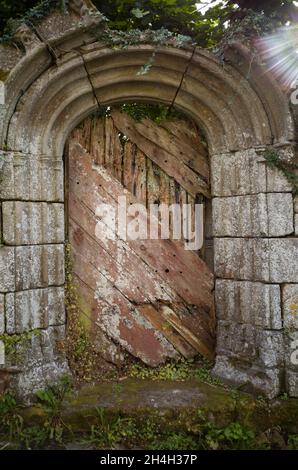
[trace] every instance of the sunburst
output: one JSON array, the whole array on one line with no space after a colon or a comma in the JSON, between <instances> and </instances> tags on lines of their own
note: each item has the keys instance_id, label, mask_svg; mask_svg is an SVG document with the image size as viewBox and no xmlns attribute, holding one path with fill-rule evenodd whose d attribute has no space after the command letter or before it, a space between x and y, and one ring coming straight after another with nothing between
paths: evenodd
<instances>
[{"instance_id":1,"label":"sunburst","mask_svg":"<svg viewBox=\"0 0 298 470\"><path fill-rule=\"evenodd\" d=\"M280 29L275 33L269 36L263 38L257 41L258 48L261 52L262 57L271 73L276 76L276 77L285 88L289 89L295 86L298 80L298 24L286 26Z\"/></svg>"}]
</instances>

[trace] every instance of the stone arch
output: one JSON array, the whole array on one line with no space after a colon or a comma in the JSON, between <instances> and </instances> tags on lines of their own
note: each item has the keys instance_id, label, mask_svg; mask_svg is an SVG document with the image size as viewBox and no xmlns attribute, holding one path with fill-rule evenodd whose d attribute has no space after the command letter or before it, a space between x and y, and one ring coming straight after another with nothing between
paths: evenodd
<instances>
[{"instance_id":1,"label":"stone arch","mask_svg":"<svg viewBox=\"0 0 298 470\"><path fill-rule=\"evenodd\" d=\"M40 33L37 38L30 30L26 32L24 44L26 55L22 58L11 50L11 63L7 65L8 76L1 88L0 108L2 119L1 136L3 176L1 191L4 247L0 248L4 268L9 274L1 287L1 295L5 297L6 333L19 333L35 327L42 329L42 338L33 340L32 347L36 349L37 363L29 359L24 365L24 372L16 381L26 392L42 383L49 374L59 375L66 367L65 360L55 353L55 342L64 335L63 292L63 177L62 156L65 143L72 129L98 106L130 101L160 102L175 106L195 120L206 135L211 157L215 247L216 296L218 315L218 352L215 374L238 384L247 383L273 397L281 391L286 371L288 391L293 395L298 393L297 371L292 365L284 366L291 348L282 333L282 304L286 313L288 300L297 294L297 266L288 267L288 262L298 252L293 223L293 200L289 184L280 174L266 167L262 153L269 145L278 147L285 157L293 160L295 133L287 98L272 77L251 60L249 52L242 46L235 44L227 50L224 65L208 51L141 45L116 50L94 39L88 21L84 26L76 20L59 17L58 32L49 34L49 27L57 18L46 19L39 29ZM153 65L148 74L138 76L138 72L151 56L154 50L156 54ZM41 273L41 259L46 259L46 275ZM23 267L35 262L33 271ZM44 318L37 318L41 309L44 313Z\"/></svg>"}]
</instances>

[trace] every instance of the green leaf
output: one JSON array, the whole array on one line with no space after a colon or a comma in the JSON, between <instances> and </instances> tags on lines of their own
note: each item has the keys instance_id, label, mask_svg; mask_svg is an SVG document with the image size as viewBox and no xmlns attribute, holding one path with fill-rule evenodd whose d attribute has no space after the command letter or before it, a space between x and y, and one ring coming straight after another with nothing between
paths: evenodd
<instances>
[{"instance_id":1,"label":"green leaf","mask_svg":"<svg viewBox=\"0 0 298 470\"><path fill-rule=\"evenodd\" d=\"M134 8L136 9L132 9L131 12L135 17L140 19L141 18L142 18L150 13L149 11L145 11L138 8Z\"/></svg>"}]
</instances>

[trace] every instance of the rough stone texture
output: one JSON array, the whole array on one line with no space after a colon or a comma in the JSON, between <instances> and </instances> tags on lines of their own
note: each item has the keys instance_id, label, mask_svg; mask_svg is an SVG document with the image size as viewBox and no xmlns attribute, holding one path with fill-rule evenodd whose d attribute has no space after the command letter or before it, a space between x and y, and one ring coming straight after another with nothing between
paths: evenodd
<instances>
[{"instance_id":1,"label":"rough stone texture","mask_svg":"<svg viewBox=\"0 0 298 470\"><path fill-rule=\"evenodd\" d=\"M222 280L216 280L216 286L215 293L217 316L219 320L233 321L237 323L248 324L261 327L268 329L280 330L282 327L282 319L280 301L280 285L272 285L254 282Z\"/></svg>"},{"instance_id":2,"label":"rough stone texture","mask_svg":"<svg viewBox=\"0 0 298 470\"><path fill-rule=\"evenodd\" d=\"M260 369L252 363L245 363L234 358L222 355L217 355L216 362L213 372L214 375L219 377L223 380L232 385L235 385L243 391L265 394L269 398L274 398L280 393L282 381L282 374L280 370L276 368L270 369Z\"/></svg>"},{"instance_id":3,"label":"rough stone texture","mask_svg":"<svg viewBox=\"0 0 298 470\"><path fill-rule=\"evenodd\" d=\"M16 333L20 334L26 331L43 328L47 328L51 326L61 325L65 324L64 287L52 287L52 288L32 290L14 293L10 293L6 295L6 327L7 333L12 334Z\"/></svg>"},{"instance_id":4,"label":"rough stone texture","mask_svg":"<svg viewBox=\"0 0 298 470\"><path fill-rule=\"evenodd\" d=\"M295 228L295 235L298 236L298 214L295 214L295 220L294 218Z\"/></svg>"},{"instance_id":5,"label":"rough stone texture","mask_svg":"<svg viewBox=\"0 0 298 470\"><path fill-rule=\"evenodd\" d=\"M51 327L46 330L41 330L39 334L35 335L27 342L18 345L16 358L8 358L6 366L15 365L22 368L22 373L12 376L12 385L17 393L24 400L29 402L35 392L59 381L63 375L69 373L69 369L63 353L63 344L65 337L65 326L60 326L56 327Z\"/></svg>"},{"instance_id":6,"label":"rough stone texture","mask_svg":"<svg viewBox=\"0 0 298 470\"><path fill-rule=\"evenodd\" d=\"M269 259L269 240L265 239L219 238L215 238L215 272L217 276L221 278L232 279L246 280L263 281L267 282L270 280Z\"/></svg>"},{"instance_id":7,"label":"rough stone texture","mask_svg":"<svg viewBox=\"0 0 298 470\"><path fill-rule=\"evenodd\" d=\"M294 328L298 330L298 284L289 284L282 287L282 294L283 312L284 326L287 328Z\"/></svg>"},{"instance_id":8,"label":"rough stone texture","mask_svg":"<svg viewBox=\"0 0 298 470\"><path fill-rule=\"evenodd\" d=\"M284 145L279 145L275 146L277 152L280 159L286 163L291 164L295 164L296 156L296 150L295 143L292 143L294 144L282 146Z\"/></svg>"},{"instance_id":9,"label":"rough stone texture","mask_svg":"<svg viewBox=\"0 0 298 470\"><path fill-rule=\"evenodd\" d=\"M270 193L267 195L268 217L268 236L277 237L286 236L291 234L294 232L293 219L293 198L291 193L284 193L286 194L278 193Z\"/></svg>"},{"instance_id":10,"label":"rough stone texture","mask_svg":"<svg viewBox=\"0 0 298 470\"><path fill-rule=\"evenodd\" d=\"M0 81L0 104L1 106L5 105L5 86L4 82Z\"/></svg>"},{"instance_id":11,"label":"rough stone texture","mask_svg":"<svg viewBox=\"0 0 298 470\"><path fill-rule=\"evenodd\" d=\"M5 311L4 300L4 296L2 293L0 296L0 334L3 334L5 331Z\"/></svg>"},{"instance_id":12,"label":"rough stone texture","mask_svg":"<svg viewBox=\"0 0 298 470\"><path fill-rule=\"evenodd\" d=\"M97 108L93 90L102 104L118 101L134 101L139 98L171 104L179 84L181 76L188 64L188 72L176 98L176 104L203 127L212 157L212 183L215 196L249 195L270 192L291 192L289 184L281 174L265 165L261 150L268 144L283 144L281 151L285 160L292 161L293 148L284 144L295 140L295 130L288 99L271 76L252 57L251 53L243 45L233 44L225 51L230 66L226 68L209 52L198 48L192 56L191 51L160 46L149 75L137 75L141 64L145 64L155 49L154 45L131 46L122 51L91 44L85 26L93 19L93 15L83 13L84 2L74 1L76 16L56 14L41 23L41 31L49 41L47 45L36 39L30 29L22 27L17 34L27 50L23 58L16 48L0 46L0 62L6 76L1 78L5 83L0 106L0 137L3 147L38 155L62 156L66 139L74 125ZM221 277L290 284L297 281L297 239L271 240L219 240L215 242L215 269ZM217 359L216 367L221 376L238 383L249 382L256 388L272 396L280 393L280 376L284 376L284 370L274 352L279 345L279 332L264 332L250 325L240 326L236 323L229 327L229 334L241 337L254 343L251 352L246 344L244 350L252 356L250 364L242 355L238 360L230 344L229 357L222 353ZM40 204L3 202L4 241L9 244L20 245L63 243L63 206ZM23 363L24 373L15 378L18 389L26 395L38 387L42 388L48 379L55 380L65 369L64 362L56 352L57 337L64 337L64 330L51 329L42 333L42 342L35 338L30 347L26 347ZM2 196L23 199L35 199L40 191L41 200L55 198L53 186L44 179L40 187L33 182L38 171L42 181L42 170L32 169L27 164L16 166L8 161L5 165L6 185ZM26 299L39 297L36 290L5 295L15 306ZM9 264L1 253L0 279L5 291L13 289L3 274ZM59 52L59 68L54 62L48 46ZM61 51L69 50L75 46L83 56L66 54ZM219 332L223 338L226 327L220 322ZM27 176L33 184L31 189L24 182ZM49 180L53 178L50 167L48 169ZM293 378L288 381L294 391ZM254 147L261 151L247 150ZM241 354L239 343L236 349ZM90 74L87 78L86 67Z\"/></svg>"},{"instance_id":13,"label":"rough stone texture","mask_svg":"<svg viewBox=\"0 0 298 470\"><path fill-rule=\"evenodd\" d=\"M298 196L295 196L294 201L294 211L297 215L298 211Z\"/></svg>"},{"instance_id":14,"label":"rough stone texture","mask_svg":"<svg viewBox=\"0 0 298 470\"><path fill-rule=\"evenodd\" d=\"M0 152L0 158L3 162L1 185L0 186L0 199L9 200L52 201L63 202L64 198L63 183L63 163L61 158L47 157L38 157L25 154L9 152Z\"/></svg>"},{"instance_id":15,"label":"rough stone texture","mask_svg":"<svg viewBox=\"0 0 298 470\"><path fill-rule=\"evenodd\" d=\"M88 434L92 425L98 424L98 409L105 409L108 414L118 415L120 413L128 417L142 416L143 421L156 421L157 414L168 417L169 429L171 429L173 421L188 424L188 419L194 412L193 419L197 414L197 410L202 410L208 420L221 429L235 421L235 417L240 425L254 429L259 433L263 432L276 443L280 436L275 430L282 429L290 434L297 433L297 400L283 400L277 399L268 404L262 403L258 396L253 397L237 389L237 398L228 388L218 387L198 380L172 381L163 381L141 380L128 378L121 382L122 386L119 393L115 393L115 383L86 384L81 387L72 399L63 404L61 412L61 417L66 427L73 429L75 435L79 437ZM26 427L37 425L42 426L46 418L46 414L38 405L25 409L21 412ZM81 440L66 445L67 450L90 450L90 446L82 446Z\"/></svg>"},{"instance_id":16,"label":"rough stone texture","mask_svg":"<svg viewBox=\"0 0 298 470\"><path fill-rule=\"evenodd\" d=\"M224 237L228 236L233 237L262 236L268 235L268 215L266 194L258 194L260 195L232 197L218 198L213 199L213 226L214 236L219 237Z\"/></svg>"},{"instance_id":17,"label":"rough stone texture","mask_svg":"<svg viewBox=\"0 0 298 470\"><path fill-rule=\"evenodd\" d=\"M3 202L2 206L3 216L3 234L4 242L9 245L28 245L39 244L64 243L64 208L63 204L54 203L50 204L44 203L22 202Z\"/></svg>"},{"instance_id":18,"label":"rough stone texture","mask_svg":"<svg viewBox=\"0 0 298 470\"><path fill-rule=\"evenodd\" d=\"M270 168L267 164L266 166L267 170L267 192L286 192L291 193L293 189L291 184L288 180L280 171L280 170L274 168Z\"/></svg>"},{"instance_id":19,"label":"rough stone texture","mask_svg":"<svg viewBox=\"0 0 298 470\"><path fill-rule=\"evenodd\" d=\"M298 239L292 238L286 239L276 239L270 240L270 281L280 283L293 283L297 282L298 276Z\"/></svg>"},{"instance_id":20,"label":"rough stone texture","mask_svg":"<svg viewBox=\"0 0 298 470\"><path fill-rule=\"evenodd\" d=\"M1 246L0 249L0 292L7 292L15 290L15 253L14 248L9 247L5 247Z\"/></svg>"},{"instance_id":21,"label":"rough stone texture","mask_svg":"<svg viewBox=\"0 0 298 470\"><path fill-rule=\"evenodd\" d=\"M277 239L267 239L217 238L215 241L215 272L218 277L228 279L251 280L278 283L296 283L298 276L298 263L295 261L298 256L298 239L293 238Z\"/></svg>"},{"instance_id":22,"label":"rough stone texture","mask_svg":"<svg viewBox=\"0 0 298 470\"><path fill-rule=\"evenodd\" d=\"M228 154L214 155L211 158L211 171L212 177L211 182L212 192L214 196L223 197L241 195L250 195L268 192L292 192L292 186L285 177L279 170L269 168L261 153L257 152L253 149Z\"/></svg>"},{"instance_id":23,"label":"rough stone texture","mask_svg":"<svg viewBox=\"0 0 298 470\"><path fill-rule=\"evenodd\" d=\"M251 325L238 324L234 322L229 322L220 320L218 324L217 349L217 354L236 359L245 363L249 363L261 368L276 368L283 365L283 334L279 331L274 331L264 330Z\"/></svg>"},{"instance_id":24,"label":"rough stone texture","mask_svg":"<svg viewBox=\"0 0 298 470\"><path fill-rule=\"evenodd\" d=\"M34 246L28 246L16 247L16 290L19 291L50 286L58 286L63 285L65 280L64 271L64 245L36 245Z\"/></svg>"},{"instance_id":25,"label":"rough stone texture","mask_svg":"<svg viewBox=\"0 0 298 470\"><path fill-rule=\"evenodd\" d=\"M293 203L291 194L262 194L247 196L217 198L213 199L213 224L214 236L221 237L229 236L232 237L249 237L272 236L285 236L293 233Z\"/></svg>"},{"instance_id":26,"label":"rough stone texture","mask_svg":"<svg viewBox=\"0 0 298 470\"><path fill-rule=\"evenodd\" d=\"M291 370L287 370L286 373L286 379L287 389L289 397L297 397L298 395L298 369L296 372Z\"/></svg>"},{"instance_id":27,"label":"rough stone texture","mask_svg":"<svg viewBox=\"0 0 298 470\"><path fill-rule=\"evenodd\" d=\"M290 328L290 329L285 331L284 335L285 343L285 361L287 369L290 369L298 373L298 330L295 330Z\"/></svg>"},{"instance_id":28,"label":"rough stone texture","mask_svg":"<svg viewBox=\"0 0 298 470\"><path fill-rule=\"evenodd\" d=\"M254 149L248 150L229 154L215 155L211 157L211 173L212 177L211 182L211 186L213 195L222 197L227 196L254 194L266 192L266 167L264 163L263 158L258 155Z\"/></svg>"},{"instance_id":29,"label":"rough stone texture","mask_svg":"<svg viewBox=\"0 0 298 470\"><path fill-rule=\"evenodd\" d=\"M298 331L293 331L289 330L291 331L285 333L285 353L286 371L286 375L287 389L290 397L298 397Z\"/></svg>"}]
</instances>

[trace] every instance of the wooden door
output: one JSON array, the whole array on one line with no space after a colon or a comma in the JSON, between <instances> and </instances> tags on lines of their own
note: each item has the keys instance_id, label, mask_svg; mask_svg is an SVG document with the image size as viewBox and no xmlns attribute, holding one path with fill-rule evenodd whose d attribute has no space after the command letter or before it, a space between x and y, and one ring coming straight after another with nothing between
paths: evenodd
<instances>
[{"instance_id":1,"label":"wooden door","mask_svg":"<svg viewBox=\"0 0 298 470\"><path fill-rule=\"evenodd\" d=\"M97 209L102 203L118 209L118 197L125 196L129 204L137 202L148 208L151 203L190 203L194 211L195 203L209 197L209 168L207 152L194 125L184 120L165 122L159 125L147 119L137 122L124 113L113 111L111 117L94 117L86 119L72 134L69 140L68 171L68 224L73 263L73 273L77 282L78 302L83 315L89 320L90 334L96 336L99 331L103 346L108 352L109 344L116 344L148 365L156 366L168 359L183 356L189 359L199 353L209 359L213 358L215 323L213 289L213 276L203 259L204 249L199 252L185 250L185 240L162 239L156 240L129 240L115 232L114 240L98 237L97 226L103 223Z\"/></svg>"}]
</instances>

